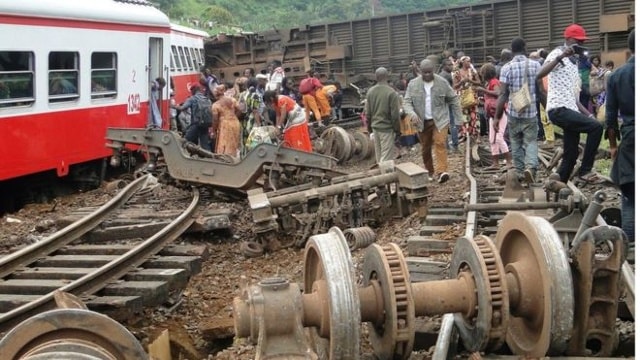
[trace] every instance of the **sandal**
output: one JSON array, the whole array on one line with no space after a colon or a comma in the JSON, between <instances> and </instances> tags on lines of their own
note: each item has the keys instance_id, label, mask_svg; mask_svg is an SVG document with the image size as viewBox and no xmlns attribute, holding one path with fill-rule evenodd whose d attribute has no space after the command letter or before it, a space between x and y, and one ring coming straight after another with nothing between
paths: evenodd
<instances>
[{"instance_id":1,"label":"sandal","mask_svg":"<svg viewBox=\"0 0 640 360\"><path fill-rule=\"evenodd\" d=\"M591 184L601 184L607 181L597 173L592 171L584 175L580 176L579 177L580 180L586 183Z\"/></svg>"}]
</instances>

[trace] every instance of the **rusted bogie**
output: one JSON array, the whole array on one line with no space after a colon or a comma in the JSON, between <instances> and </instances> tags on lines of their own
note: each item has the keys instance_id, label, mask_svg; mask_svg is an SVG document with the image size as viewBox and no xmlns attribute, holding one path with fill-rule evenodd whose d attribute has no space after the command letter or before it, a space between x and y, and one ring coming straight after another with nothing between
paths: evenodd
<instances>
[{"instance_id":1,"label":"rusted bogie","mask_svg":"<svg viewBox=\"0 0 640 360\"><path fill-rule=\"evenodd\" d=\"M228 156L223 156L199 149L188 143L175 132L159 130L108 128L106 137L108 142L106 146L112 148L116 157L121 155L126 148L131 145L144 147L144 151L149 154L152 166L161 154L169 176L177 180L203 184L232 189L247 189L253 187L258 179L267 171L276 171L282 174L294 173L297 178L294 182L303 179L305 183L319 177L323 180L329 177L328 173L333 172L336 163L336 159L316 153L311 153L264 143L257 146L253 149L239 162ZM195 153L199 157L192 157Z\"/></svg>"},{"instance_id":2,"label":"rusted bogie","mask_svg":"<svg viewBox=\"0 0 640 360\"><path fill-rule=\"evenodd\" d=\"M382 245L373 244L366 249L363 266L362 287L356 289L348 283L354 279L347 241L339 229L333 228L326 234L312 236L306 244L304 294L297 294L301 299L301 325L311 329L314 346L321 359L358 359L352 344L359 342L359 327L353 319L368 323L370 343L379 359L409 359L413 345L416 317L452 313L463 345L469 351L494 351L506 343L516 356L541 357L557 354L609 356L617 344L615 328L622 264L626 254L626 240L620 229L604 226L587 229L575 240L576 246L571 252L573 261L570 267L567 253L554 227L544 218L509 212L499 227L495 242L483 235L472 239L464 237L457 241L452 258L449 279L414 283L409 282L408 269L400 248L393 243ZM247 319L245 310L237 319ZM350 348L345 353L337 350L345 347ZM340 329L339 337L333 329Z\"/></svg>"},{"instance_id":3,"label":"rusted bogie","mask_svg":"<svg viewBox=\"0 0 640 360\"><path fill-rule=\"evenodd\" d=\"M427 190L427 172L413 163L403 163L395 165L391 164L381 164L379 169L333 178L330 183L319 186L297 186L293 192L287 189L266 193L261 190L249 190L249 203L252 210L256 232L262 234L278 231L282 231L294 236L296 245L303 246L309 236L327 231L332 226L343 228L363 227L374 224L391 216L406 216L416 211L420 214L426 213Z\"/></svg>"}]
</instances>

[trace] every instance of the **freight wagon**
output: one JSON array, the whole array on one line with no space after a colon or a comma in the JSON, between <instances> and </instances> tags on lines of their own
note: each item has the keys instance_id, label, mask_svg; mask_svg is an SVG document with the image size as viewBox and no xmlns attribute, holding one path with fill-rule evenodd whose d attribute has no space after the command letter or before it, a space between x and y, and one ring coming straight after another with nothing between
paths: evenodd
<instances>
[{"instance_id":1,"label":"freight wagon","mask_svg":"<svg viewBox=\"0 0 640 360\"><path fill-rule=\"evenodd\" d=\"M248 67L263 73L272 60L281 60L289 77L303 78L305 70L312 68L341 82L345 91L344 108L360 106L360 95L352 83L363 90L372 82L374 69L383 65L397 75L407 71L411 60L419 61L432 54L441 54L443 50L463 51L478 64L485 62L488 56L498 57L502 48L509 48L512 37L524 37L530 50L541 48L551 49L563 43L563 30L570 23L580 23L591 38L585 45L594 53L600 53L604 61L611 59L617 66L626 60L626 41L628 32L634 25L634 2L629 0L495 0L469 5L426 10L418 12L332 23L233 35L221 34L208 40L205 44L206 65L225 80L232 80Z\"/></svg>"}]
</instances>

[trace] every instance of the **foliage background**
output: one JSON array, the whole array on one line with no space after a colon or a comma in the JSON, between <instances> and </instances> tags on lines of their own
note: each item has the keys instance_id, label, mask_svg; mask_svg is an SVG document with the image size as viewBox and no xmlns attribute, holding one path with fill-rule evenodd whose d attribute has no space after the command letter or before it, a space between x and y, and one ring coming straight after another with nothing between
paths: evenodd
<instances>
[{"instance_id":1,"label":"foliage background","mask_svg":"<svg viewBox=\"0 0 640 360\"><path fill-rule=\"evenodd\" d=\"M213 34L221 32L256 31L261 31L272 28L283 28L296 27L308 24L320 24L381 16L392 14L424 11L428 9L439 8L464 4L476 3L482 0L308 0L304 1L300 0L152 0L152 2L168 15L173 22L188 26L201 28Z\"/></svg>"}]
</instances>

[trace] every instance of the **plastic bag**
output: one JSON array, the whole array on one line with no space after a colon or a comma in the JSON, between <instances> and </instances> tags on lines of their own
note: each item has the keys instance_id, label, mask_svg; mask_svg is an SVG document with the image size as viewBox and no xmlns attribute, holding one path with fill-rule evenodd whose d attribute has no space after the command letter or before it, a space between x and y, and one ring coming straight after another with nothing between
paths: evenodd
<instances>
[{"instance_id":1,"label":"plastic bag","mask_svg":"<svg viewBox=\"0 0 640 360\"><path fill-rule=\"evenodd\" d=\"M277 137L277 129L273 126L261 126L259 127L253 127L245 143L246 151L250 151L258 145L262 143L275 144Z\"/></svg>"}]
</instances>

